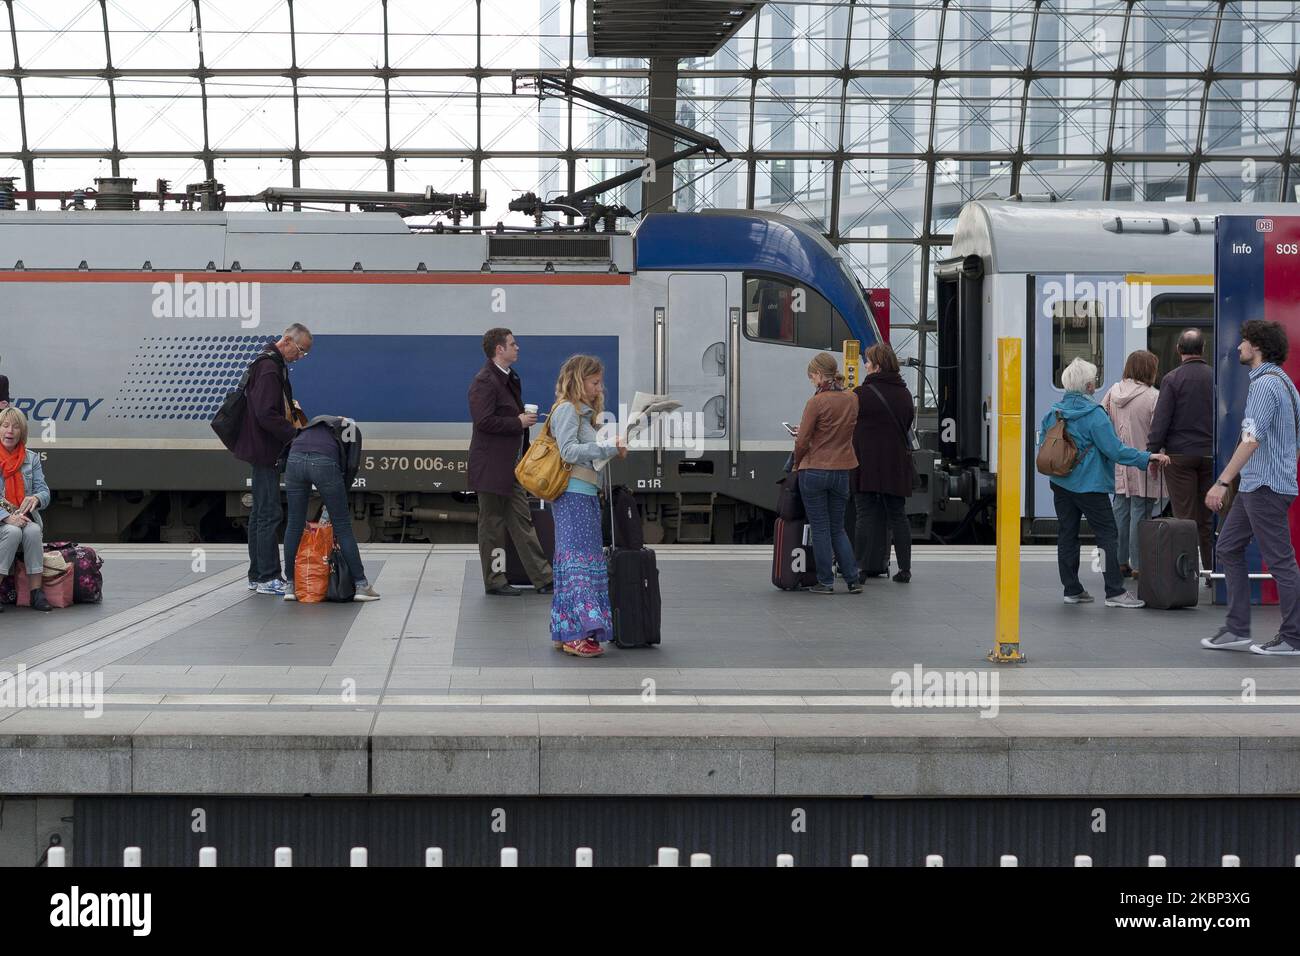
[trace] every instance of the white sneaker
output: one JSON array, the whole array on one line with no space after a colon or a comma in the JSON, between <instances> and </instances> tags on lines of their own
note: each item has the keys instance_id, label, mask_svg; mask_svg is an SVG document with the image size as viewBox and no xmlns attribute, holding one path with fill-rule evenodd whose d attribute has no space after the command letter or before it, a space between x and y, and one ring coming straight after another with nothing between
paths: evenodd
<instances>
[{"instance_id":1,"label":"white sneaker","mask_svg":"<svg viewBox=\"0 0 1300 956\"><path fill-rule=\"evenodd\" d=\"M1254 644L1250 645L1250 651L1257 654L1272 656L1300 656L1300 649L1293 647L1279 634L1269 642L1261 644Z\"/></svg>"},{"instance_id":2,"label":"white sneaker","mask_svg":"<svg viewBox=\"0 0 1300 956\"><path fill-rule=\"evenodd\" d=\"M371 585L366 586L357 588L353 600L359 602L375 601L380 599L380 596Z\"/></svg>"},{"instance_id":3,"label":"white sneaker","mask_svg":"<svg viewBox=\"0 0 1300 956\"><path fill-rule=\"evenodd\" d=\"M1243 636L1233 633L1226 626L1220 628L1216 634L1201 640L1201 646L1208 649L1243 650L1249 649L1253 640L1248 636Z\"/></svg>"},{"instance_id":4,"label":"white sneaker","mask_svg":"<svg viewBox=\"0 0 1300 956\"><path fill-rule=\"evenodd\" d=\"M1104 604L1108 607L1129 608L1141 608L1145 606L1145 602L1134 595L1130 592L1126 591L1121 594L1107 598Z\"/></svg>"},{"instance_id":5,"label":"white sneaker","mask_svg":"<svg viewBox=\"0 0 1300 956\"><path fill-rule=\"evenodd\" d=\"M293 589L289 589L285 591L283 596L283 600L292 602L296 602L296 594Z\"/></svg>"},{"instance_id":6,"label":"white sneaker","mask_svg":"<svg viewBox=\"0 0 1300 956\"><path fill-rule=\"evenodd\" d=\"M281 578L276 578L258 585L256 589L257 593L262 594L270 594L279 596L283 596L289 587L288 582Z\"/></svg>"}]
</instances>

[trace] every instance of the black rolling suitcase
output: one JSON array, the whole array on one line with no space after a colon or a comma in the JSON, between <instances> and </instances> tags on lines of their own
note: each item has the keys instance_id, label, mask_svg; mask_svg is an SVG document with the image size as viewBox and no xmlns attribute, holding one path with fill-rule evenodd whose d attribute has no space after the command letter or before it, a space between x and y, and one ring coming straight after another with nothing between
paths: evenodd
<instances>
[{"instance_id":1,"label":"black rolling suitcase","mask_svg":"<svg viewBox=\"0 0 1300 956\"><path fill-rule=\"evenodd\" d=\"M609 488L610 523L613 541L607 552L608 584L614 643L621 649L659 645L661 633L661 597L655 551L642 547L628 547L623 544L626 520L615 511L619 506L618 489ZM634 515L637 509L634 500L631 505ZM636 528L640 532L639 515ZM642 538L639 533L634 542Z\"/></svg>"},{"instance_id":2,"label":"black rolling suitcase","mask_svg":"<svg viewBox=\"0 0 1300 956\"><path fill-rule=\"evenodd\" d=\"M811 526L806 522L777 518L774 531L774 549L772 569L772 584L783 590L797 590L811 587L817 583L814 555L811 539Z\"/></svg>"},{"instance_id":3,"label":"black rolling suitcase","mask_svg":"<svg viewBox=\"0 0 1300 956\"><path fill-rule=\"evenodd\" d=\"M1199 593L1197 524L1191 520L1163 518L1140 521L1138 527L1139 576L1138 581L1138 596L1149 608L1168 609L1197 606Z\"/></svg>"},{"instance_id":4,"label":"black rolling suitcase","mask_svg":"<svg viewBox=\"0 0 1300 956\"><path fill-rule=\"evenodd\" d=\"M532 523L544 554L548 562L553 561L555 545L555 533L553 512L545 507L545 502L541 502L539 507L531 510ZM511 536L507 533L505 542L506 560L505 574L510 585L523 586L530 586L532 583L520 558Z\"/></svg>"}]
</instances>

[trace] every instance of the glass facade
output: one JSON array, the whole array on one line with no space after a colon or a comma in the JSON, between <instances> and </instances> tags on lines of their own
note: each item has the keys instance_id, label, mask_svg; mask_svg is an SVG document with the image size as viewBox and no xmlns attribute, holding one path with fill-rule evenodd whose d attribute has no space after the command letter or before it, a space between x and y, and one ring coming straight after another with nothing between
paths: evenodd
<instances>
[{"instance_id":1,"label":"glass facade","mask_svg":"<svg viewBox=\"0 0 1300 956\"><path fill-rule=\"evenodd\" d=\"M840 246L864 286L890 288L895 347L933 363L933 262L944 256L962 203L990 193L1158 201L1296 201L1300 169L1293 163L1300 29L1293 2L1190 0L881 0L769 1L714 55L677 64L676 121L719 138L734 160L683 162L673 171L676 208L747 207L776 210L816 225ZM525 222L506 205L525 190L552 196L635 167L647 150L645 130L577 103L512 93L511 70L572 69L579 85L647 109L651 62L589 57L587 0L240 0L5 0L0 24L0 172L23 189L70 190L109 175L137 176L141 190L218 178L234 196L273 186L488 192L483 222ZM641 188L635 183L608 197L640 210Z\"/></svg>"}]
</instances>

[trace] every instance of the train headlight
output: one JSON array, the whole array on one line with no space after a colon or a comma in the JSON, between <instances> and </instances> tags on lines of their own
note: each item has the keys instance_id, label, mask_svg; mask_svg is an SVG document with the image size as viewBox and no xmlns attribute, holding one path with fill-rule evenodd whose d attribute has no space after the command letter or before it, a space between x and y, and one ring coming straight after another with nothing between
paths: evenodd
<instances>
[{"instance_id":1,"label":"train headlight","mask_svg":"<svg viewBox=\"0 0 1300 956\"><path fill-rule=\"evenodd\" d=\"M244 509L251 510L253 503L253 495L249 491L240 495L240 501L241 505Z\"/></svg>"}]
</instances>

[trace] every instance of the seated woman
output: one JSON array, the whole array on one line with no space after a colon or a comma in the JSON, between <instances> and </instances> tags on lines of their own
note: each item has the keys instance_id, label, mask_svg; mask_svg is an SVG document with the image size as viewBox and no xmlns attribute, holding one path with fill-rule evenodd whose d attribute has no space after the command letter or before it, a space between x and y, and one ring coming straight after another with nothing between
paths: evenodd
<instances>
[{"instance_id":1,"label":"seated woman","mask_svg":"<svg viewBox=\"0 0 1300 956\"><path fill-rule=\"evenodd\" d=\"M47 612L51 609L42 589L42 571L44 560L40 511L50 504L50 491L45 481L39 453L27 450L28 425L25 415L15 407L7 407L0 411L0 474L3 478L3 504L0 513L0 578L11 573L17 555L21 551L24 564L29 576L31 608Z\"/></svg>"}]
</instances>

